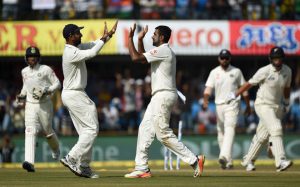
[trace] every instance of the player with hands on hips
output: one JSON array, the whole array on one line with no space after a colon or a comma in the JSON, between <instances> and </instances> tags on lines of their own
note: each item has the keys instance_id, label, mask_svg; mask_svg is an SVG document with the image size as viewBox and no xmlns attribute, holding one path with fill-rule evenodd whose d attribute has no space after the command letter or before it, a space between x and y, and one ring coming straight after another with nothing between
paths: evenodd
<instances>
[{"instance_id":1,"label":"player with hands on hips","mask_svg":"<svg viewBox=\"0 0 300 187\"><path fill-rule=\"evenodd\" d=\"M205 158L202 154L198 156L193 153L181 142L179 142L169 125L171 110L178 98L175 81L176 69L176 57L169 45L168 42L171 36L171 28L162 25L155 28L155 31L152 37L154 49L147 52L146 53L144 48L143 39L148 31L148 26L144 27L138 35L138 50L136 50L133 41L134 33L136 29L136 23L130 29L128 37L129 41L128 46L130 55L133 62L151 63L151 81L152 97L150 103L149 103L145 112L144 117L139 127L134 171L125 175L124 178L147 178L152 176L148 164L148 150L155 137L165 146L178 156L185 162L192 166L194 170L194 177L202 176Z\"/></svg>"},{"instance_id":2,"label":"player with hands on hips","mask_svg":"<svg viewBox=\"0 0 300 187\"><path fill-rule=\"evenodd\" d=\"M94 173L90 167L90 163L92 158L92 148L94 141L98 134L99 128L97 110L95 104L88 96L85 91L87 83L87 74L86 61L96 56L102 48L109 40L113 35L116 32L118 21L116 22L110 31L108 31L106 21L104 24L104 32L101 38L100 38L95 41L87 43L81 43L82 35L80 31L84 27L78 27L77 25L71 24L66 25L63 30L63 37L65 38L66 42L62 58L62 65L64 78L62 96L62 101L68 110L76 130L79 135L79 139L66 156L60 160L62 164L70 169L77 176L89 178L97 178L100 176Z\"/></svg>"},{"instance_id":3,"label":"player with hands on hips","mask_svg":"<svg viewBox=\"0 0 300 187\"><path fill-rule=\"evenodd\" d=\"M256 85L260 85L256 95L255 106L255 110L259 118L259 123L256 130L256 133L253 138L247 154L244 156L242 165L245 166L247 171L255 170L254 162L258 156L259 153L264 144L268 142L272 151L275 161L276 171L280 172L285 170L293 164L292 161L286 159L283 142L283 132L281 122L284 112L284 108L288 106L289 102L292 72L288 66L284 64L283 60L285 56L284 51L281 47L274 47L270 50L269 57L270 64L259 69L249 81L245 83L242 87L235 92L235 96L236 96Z\"/></svg>"},{"instance_id":4,"label":"player with hands on hips","mask_svg":"<svg viewBox=\"0 0 300 187\"><path fill-rule=\"evenodd\" d=\"M219 54L218 59L219 65L211 71L205 85L206 87L204 91L203 103L202 107L204 111L208 108L209 98L212 94L213 88L214 90L217 119L217 124L218 142L220 150L219 158L219 162L222 169L229 169L233 168L232 151L233 146L234 142L235 132L235 128L237 124L240 107L240 98L233 97L233 92L244 84L245 80L241 70L235 67L230 64L231 60L231 55L230 51L226 49L222 49ZM250 108L248 92L244 92L243 96L246 103L246 107L245 114L249 114L251 109ZM233 103L232 98L236 99Z\"/></svg>"},{"instance_id":5,"label":"player with hands on hips","mask_svg":"<svg viewBox=\"0 0 300 187\"><path fill-rule=\"evenodd\" d=\"M23 168L29 172L35 172L34 163L35 159L36 137L39 131L42 131L45 136L52 151L52 155L53 159L57 160L60 154L59 145L58 139L52 127L53 109L53 105L51 99L51 94L60 89L61 85L53 70L48 66L39 64L41 56L38 48L31 46L26 49L25 62L29 65L22 70L23 86L21 92L17 97L17 103L23 105L26 103L25 108L25 160L23 163Z\"/></svg>"}]
</instances>

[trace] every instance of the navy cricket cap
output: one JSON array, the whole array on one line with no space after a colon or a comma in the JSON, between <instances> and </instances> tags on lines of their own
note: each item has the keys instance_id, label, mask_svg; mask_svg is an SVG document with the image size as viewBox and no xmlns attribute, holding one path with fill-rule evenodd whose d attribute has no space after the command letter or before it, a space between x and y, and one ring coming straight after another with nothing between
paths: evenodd
<instances>
[{"instance_id":1,"label":"navy cricket cap","mask_svg":"<svg viewBox=\"0 0 300 187\"><path fill-rule=\"evenodd\" d=\"M229 50L225 49L222 49L219 54L219 57L222 58L231 58L231 54Z\"/></svg>"},{"instance_id":2,"label":"navy cricket cap","mask_svg":"<svg viewBox=\"0 0 300 187\"><path fill-rule=\"evenodd\" d=\"M75 33L75 32L80 30L84 28L85 27L78 27L77 25L73 24L69 24L65 25L65 26L63 30L63 37L66 39L68 39L69 36Z\"/></svg>"}]
</instances>

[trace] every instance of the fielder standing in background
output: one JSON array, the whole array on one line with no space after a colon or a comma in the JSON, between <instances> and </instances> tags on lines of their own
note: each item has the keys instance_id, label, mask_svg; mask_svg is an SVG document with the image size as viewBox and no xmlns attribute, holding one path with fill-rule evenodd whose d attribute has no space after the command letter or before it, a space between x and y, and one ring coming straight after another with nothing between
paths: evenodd
<instances>
[{"instance_id":1,"label":"fielder standing in background","mask_svg":"<svg viewBox=\"0 0 300 187\"><path fill-rule=\"evenodd\" d=\"M26 49L25 60L28 65L22 70L23 86L21 92L17 97L17 103L23 105L26 101L25 110L25 160L23 163L23 168L29 172L35 172L34 164L35 158L36 141L36 137L39 131L42 131L45 136L52 151L52 156L56 161L59 157L60 152L58 139L52 127L53 111L53 105L51 100L51 96L56 90L60 89L61 85L53 70L49 66L39 64L41 57L38 47L29 47Z\"/></svg>"},{"instance_id":2,"label":"fielder standing in background","mask_svg":"<svg viewBox=\"0 0 300 187\"><path fill-rule=\"evenodd\" d=\"M79 136L79 138L77 142L66 156L60 160L62 164L70 169L77 176L89 178L98 178L99 176L92 171L90 167L90 164L92 156L92 149L93 143L98 134L99 126L97 112L95 104L88 96L85 91L87 83L87 75L86 60L96 56L105 44L112 36L116 30L118 21L108 33L106 22L105 21L104 32L102 37L93 42L81 44L82 35L80 31L84 27L78 27L77 25L71 24L66 25L63 30L63 36L66 41L66 43L62 58L62 65L64 78L62 96L62 101L64 105L68 110L76 130Z\"/></svg>"},{"instance_id":3,"label":"fielder standing in background","mask_svg":"<svg viewBox=\"0 0 300 187\"><path fill-rule=\"evenodd\" d=\"M126 178L147 178L152 176L148 164L148 151L150 146L154 139L155 135L160 142L178 156L185 162L192 166L194 170L194 178L202 175L205 157L202 155L197 156L193 153L181 142L179 142L173 131L169 127L170 116L172 108L176 102L178 97L177 93L175 80L176 70L176 58L174 53L168 44L171 34L171 29L166 26L159 26L155 28L155 31L152 37L154 49L150 50L149 52L145 52L143 43L143 39L148 30L148 26L142 29L138 37L138 52L136 49L133 42L133 38L136 27L135 23L129 33L129 42L128 46L131 59L135 62L141 61L143 63L151 63L151 77L152 97L150 103L149 103L145 112L144 117L139 127L135 164L135 171L125 175Z\"/></svg>"},{"instance_id":4,"label":"fielder standing in background","mask_svg":"<svg viewBox=\"0 0 300 187\"><path fill-rule=\"evenodd\" d=\"M292 165L292 161L286 159L282 137L283 133L281 121L284 111L289 105L290 90L292 73L290 68L282 62L285 55L283 49L280 47L273 47L270 51L269 58L270 64L259 69L254 76L232 95L232 99L254 86L259 84L259 88L256 95L255 106L255 110L260 120L255 134L253 138L248 152L243 159L242 165L245 166L247 171L254 170L255 168L253 164L259 153L262 147L267 141L269 138L269 145L275 158L275 164L277 172L284 171Z\"/></svg>"},{"instance_id":5,"label":"fielder standing in background","mask_svg":"<svg viewBox=\"0 0 300 187\"><path fill-rule=\"evenodd\" d=\"M212 94L212 90L214 89L215 100L216 108L217 122L218 142L220 150L219 158L219 162L222 169L229 169L233 168L232 151L234 141L235 133L235 129L237 124L240 106L240 97L233 102L227 103L227 96L232 92L236 90L244 84L245 80L241 71L241 70L235 67L230 64L231 60L231 52L225 49L222 49L219 54L218 58L219 66L215 68L210 72L209 76L205 85L206 87L204 91L203 105L202 106L203 110L207 110L209 102L209 98ZM250 108L248 92L244 92L243 94L246 104L246 109L245 113L249 113L251 109Z\"/></svg>"}]
</instances>

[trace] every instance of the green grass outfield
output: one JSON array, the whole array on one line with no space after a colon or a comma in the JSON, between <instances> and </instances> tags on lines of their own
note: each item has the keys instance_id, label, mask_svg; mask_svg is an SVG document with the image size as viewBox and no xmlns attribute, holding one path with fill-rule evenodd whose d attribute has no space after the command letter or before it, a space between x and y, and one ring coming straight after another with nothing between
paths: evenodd
<instances>
[{"instance_id":1,"label":"green grass outfield","mask_svg":"<svg viewBox=\"0 0 300 187\"><path fill-rule=\"evenodd\" d=\"M234 161L235 167L233 170L224 170L220 169L216 161L206 160L203 176L198 178L193 178L193 169L184 163L180 170L166 171L163 170L163 160L149 162L153 177L146 179L127 179L122 176L132 170L134 163L130 161L93 162L92 166L101 177L97 179L90 179L77 177L66 168L59 163L35 163L36 173L29 173L21 168L21 163L1 165L0 172L0 187L24 186L37 187L54 187L101 186L126 186L130 187L145 186L185 186L199 186L204 187L208 186L213 187L231 187L235 186L242 187L295 187L300 185L300 160L294 161L294 165L286 171L280 173L276 172L272 160L261 160L257 161L256 166L257 170L253 172L246 172L244 168L239 165L239 161Z\"/></svg>"}]
</instances>

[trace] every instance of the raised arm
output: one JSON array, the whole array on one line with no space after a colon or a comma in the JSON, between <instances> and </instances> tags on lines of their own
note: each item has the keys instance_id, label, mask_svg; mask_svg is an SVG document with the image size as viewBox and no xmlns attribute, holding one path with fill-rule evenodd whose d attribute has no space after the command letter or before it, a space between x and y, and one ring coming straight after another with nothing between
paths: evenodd
<instances>
[{"instance_id":1,"label":"raised arm","mask_svg":"<svg viewBox=\"0 0 300 187\"><path fill-rule=\"evenodd\" d=\"M136 29L136 24L134 23L133 27L130 27L130 31L128 37L128 47L130 56L133 62L143 61L141 62L143 63L147 62L146 58L145 57L142 53L137 51L134 45L133 41L134 33ZM142 40L141 42L143 42ZM143 47L143 44L142 45Z\"/></svg>"}]
</instances>

